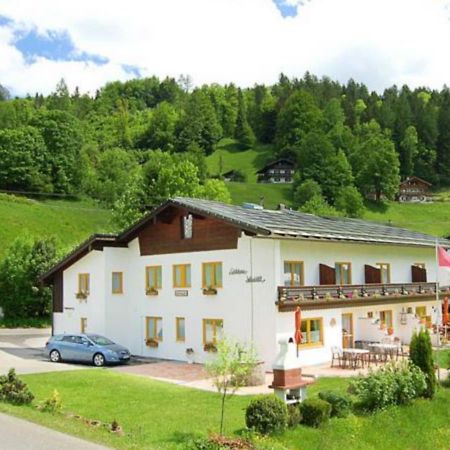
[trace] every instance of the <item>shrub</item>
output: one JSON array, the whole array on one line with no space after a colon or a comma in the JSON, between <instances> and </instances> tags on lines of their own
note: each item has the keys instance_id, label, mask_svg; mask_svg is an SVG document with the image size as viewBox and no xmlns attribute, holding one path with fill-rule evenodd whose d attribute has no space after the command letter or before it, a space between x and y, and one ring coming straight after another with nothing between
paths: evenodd
<instances>
[{"instance_id":1,"label":"shrub","mask_svg":"<svg viewBox=\"0 0 450 450\"><path fill-rule=\"evenodd\" d=\"M286 428L288 421L288 412L287 407L283 401L274 395L264 395L266 396L261 396L251 401L246 410L246 423L247 427L263 434L269 434L276 431L280 431Z\"/></svg>"},{"instance_id":2,"label":"shrub","mask_svg":"<svg viewBox=\"0 0 450 450\"><path fill-rule=\"evenodd\" d=\"M426 388L425 378L422 372L413 364L406 361L389 363L375 372L370 371L368 376L359 378L353 381L350 386L350 391L358 397L358 406L362 409L369 412L384 409L392 405L408 404L415 398L421 396Z\"/></svg>"},{"instance_id":3,"label":"shrub","mask_svg":"<svg viewBox=\"0 0 450 450\"><path fill-rule=\"evenodd\" d=\"M331 405L331 417L347 417L351 410L352 402L349 396L337 392L329 391L323 391L318 393L319 398L327 402Z\"/></svg>"},{"instance_id":4,"label":"shrub","mask_svg":"<svg viewBox=\"0 0 450 450\"><path fill-rule=\"evenodd\" d=\"M300 424L302 418L300 410L299 405L288 405L287 410L288 408L288 427L293 428Z\"/></svg>"},{"instance_id":5,"label":"shrub","mask_svg":"<svg viewBox=\"0 0 450 450\"><path fill-rule=\"evenodd\" d=\"M55 389L50 397L43 401L39 409L43 412L48 412L52 414L54 414L60 411L62 407L62 402L61 397L58 391Z\"/></svg>"},{"instance_id":6,"label":"shrub","mask_svg":"<svg viewBox=\"0 0 450 450\"><path fill-rule=\"evenodd\" d=\"M414 334L410 343L410 360L418 367L419 367L425 376L426 384L426 388L423 394L424 397L431 398L434 396L437 382L435 373L432 348L430 336L427 330L421 330L418 334Z\"/></svg>"},{"instance_id":7,"label":"shrub","mask_svg":"<svg viewBox=\"0 0 450 450\"><path fill-rule=\"evenodd\" d=\"M3 376L0 376L0 401L11 403L16 405L29 404L33 401L34 397L30 391L25 383L18 378L16 374L14 369L10 369L7 375Z\"/></svg>"},{"instance_id":8,"label":"shrub","mask_svg":"<svg viewBox=\"0 0 450 450\"><path fill-rule=\"evenodd\" d=\"M332 406L327 402L318 398L311 398L304 400L301 404L302 423L308 426L314 427L318 427L329 420L331 413Z\"/></svg>"}]
</instances>

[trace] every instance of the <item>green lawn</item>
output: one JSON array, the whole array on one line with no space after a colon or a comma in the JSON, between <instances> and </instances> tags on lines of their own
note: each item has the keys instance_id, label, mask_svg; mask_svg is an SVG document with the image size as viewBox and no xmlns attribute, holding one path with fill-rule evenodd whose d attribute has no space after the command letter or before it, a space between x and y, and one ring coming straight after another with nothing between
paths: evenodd
<instances>
[{"instance_id":1,"label":"green lawn","mask_svg":"<svg viewBox=\"0 0 450 450\"><path fill-rule=\"evenodd\" d=\"M450 348L446 348L441 350L434 352L434 359L437 364L442 368L448 369L450 362Z\"/></svg>"},{"instance_id":2,"label":"green lawn","mask_svg":"<svg viewBox=\"0 0 450 450\"><path fill-rule=\"evenodd\" d=\"M283 203L290 206L291 201L290 199L292 186L289 184L279 184L249 183L229 182L226 183L231 195L233 203L239 205L245 202L260 203L262 196L264 200L264 206L269 209L275 209L279 203Z\"/></svg>"},{"instance_id":3,"label":"green lawn","mask_svg":"<svg viewBox=\"0 0 450 450\"><path fill-rule=\"evenodd\" d=\"M0 196L0 215L2 222L0 229L0 260L7 247L13 239L19 235L26 235L39 237L55 235L63 247L75 245L88 237L91 233L106 231L110 228L110 212L99 208L91 202L85 201L53 200L41 201L22 199L15 201L7 200L4 196Z\"/></svg>"},{"instance_id":4,"label":"green lawn","mask_svg":"<svg viewBox=\"0 0 450 450\"><path fill-rule=\"evenodd\" d=\"M125 435L119 438L102 429L89 427L78 420L39 412L36 408L25 406L18 407L0 403L0 411L10 413L56 429L120 449L183 449L185 440L193 437L204 436L210 431L217 431L219 420L219 398L217 394L187 388L103 369L94 370L28 375L21 377L27 382L39 401L49 396L56 387L62 397L64 411L78 414L84 417L109 422L115 419L124 427ZM329 424L319 429L312 429L302 426L271 438L272 443L282 443L287 449L310 450L341 450L349 448L360 450L448 449L450 440L450 390L440 389L434 401L418 400L410 407L396 407L368 417L352 416L346 419L332 419ZM238 433L244 426L244 409L252 397L235 396L227 402L226 431L230 435ZM326 389L347 390L348 379L329 378L320 380L310 388L310 395L314 395L320 390Z\"/></svg>"}]
</instances>

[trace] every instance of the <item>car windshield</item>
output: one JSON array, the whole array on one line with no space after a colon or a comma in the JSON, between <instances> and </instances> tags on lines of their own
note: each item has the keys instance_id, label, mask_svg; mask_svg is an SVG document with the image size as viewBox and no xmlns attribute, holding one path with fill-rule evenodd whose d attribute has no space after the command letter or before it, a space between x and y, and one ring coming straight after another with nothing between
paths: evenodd
<instances>
[{"instance_id":1,"label":"car windshield","mask_svg":"<svg viewBox=\"0 0 450 450\"><path fill-rule=\"evenodd\" d=\"M88 335L88 338L92 340L95 344L103 346L109 345L113 345L115 343L110 340L102 336L98 335Z\"/></svg>"}]
</instances>

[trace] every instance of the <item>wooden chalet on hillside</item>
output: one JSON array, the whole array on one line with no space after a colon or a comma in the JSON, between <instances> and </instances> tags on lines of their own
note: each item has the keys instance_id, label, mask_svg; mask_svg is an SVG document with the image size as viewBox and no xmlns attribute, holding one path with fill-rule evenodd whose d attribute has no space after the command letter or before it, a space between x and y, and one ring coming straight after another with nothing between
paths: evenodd
<instances>
[{"instance_id":1,"label":"wooden chalet on hillside","mask_svg":"<svg viewBox=\"0 0 450 450\"><path fill-rule=\"evenodd\" d=\"M279 159L265 166L257 172L257 181L261 183L291 183L295 172L294 163L287 159Z\"/></svg>"},{"instance_id":2,"label":"wooden chalet on hillside","mask_svg":"<svg viewBox=\"0 0 450 450\"><path fill-rule=\"evenodd\" d=\"M398 197L397 197L399 202L424 202L431 201L430 189L432 185L428 182L416 176L406 178L401 184L400 182Z\"/></svg>"}]
</instances>

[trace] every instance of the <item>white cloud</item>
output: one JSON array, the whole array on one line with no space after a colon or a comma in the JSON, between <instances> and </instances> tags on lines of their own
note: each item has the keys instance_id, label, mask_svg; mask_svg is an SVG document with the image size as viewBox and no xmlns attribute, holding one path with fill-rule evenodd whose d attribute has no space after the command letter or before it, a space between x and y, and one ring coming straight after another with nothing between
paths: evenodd
<instances>
[{"instance_id":1,"label":"white cloud","mask_svg":"<svg viewBox=\"0 0 450 450\"><path fill-rule=\"evenodd\" d=\"M428 85L438 88L449 82L450 62L447 56L450 44L449 14L445 0L284 0L288 4L300 4L297 17L283 18L272 0L131 0L125 2L117 0L68 0L56 2L52 0L1 0L0 15L8 16L25 27L35 27L43 33L49 30L67 30L78 50L108 57L109 63L102 66L80 62L54 62L41 57L29 65L13 46L11 33L0 27L0 83L10 86L18 94L37 91L50 92L60 77L65 77L72 89L75 85L92 92L107 81L132 77L122 69L122 63L143 68L143 75L177 76L181 73L190 74L196 84L234 82L245 87L256 82L274 83L281 71L290 76L302 76L306 69L320 76L326 75L344 82L351 77L368 84L371 89L381 89L392 84Z\"/></svg>"}]
</instances>

